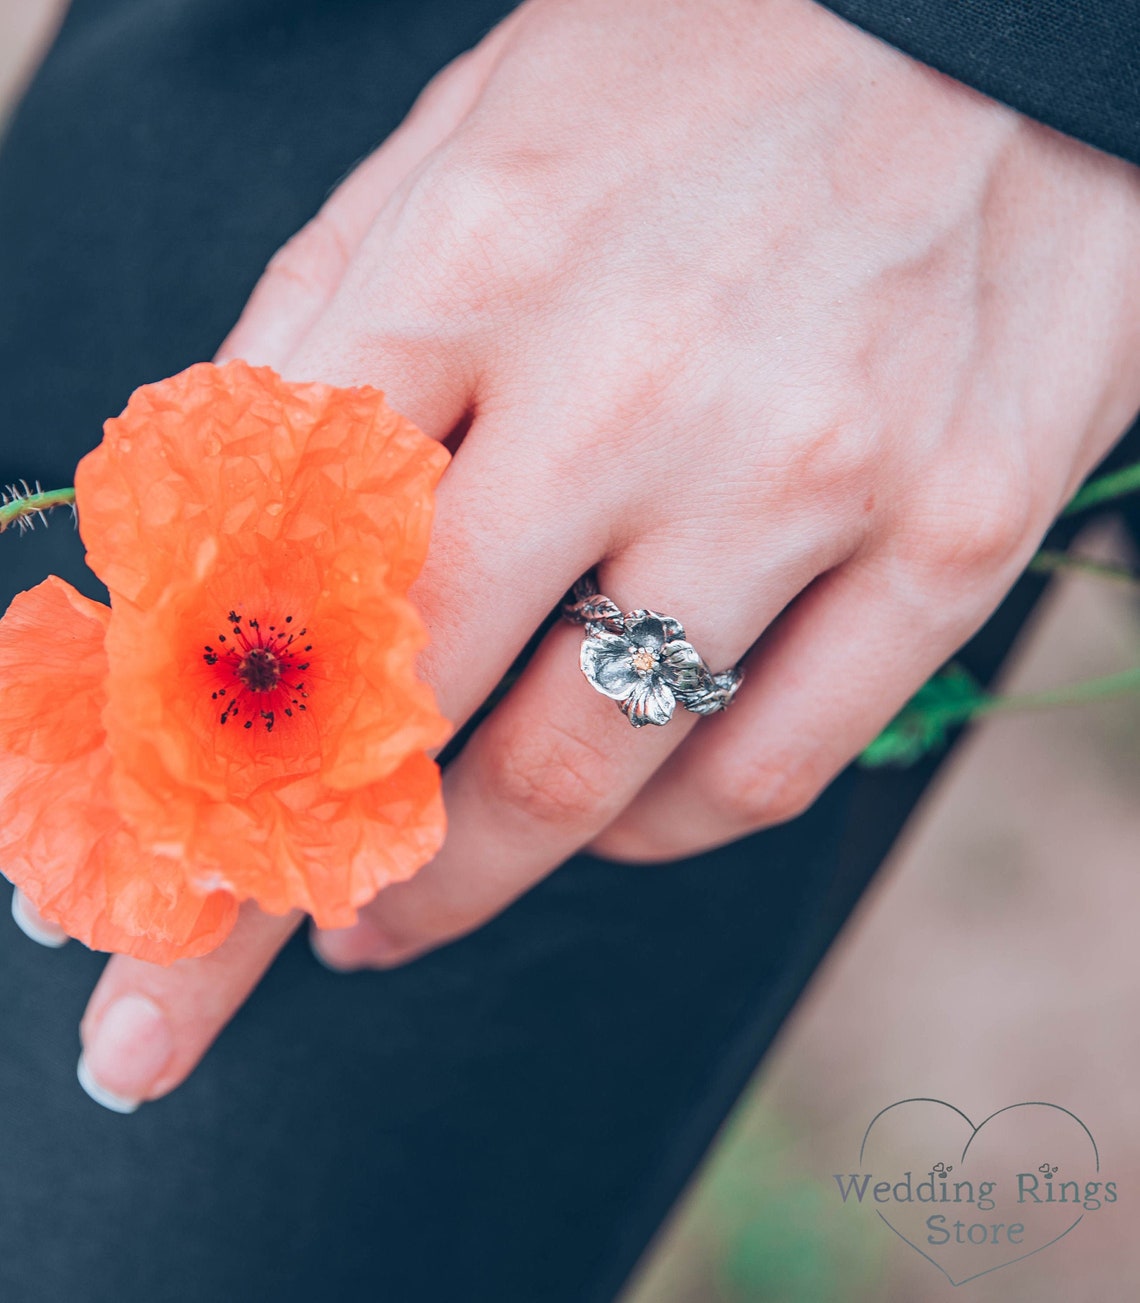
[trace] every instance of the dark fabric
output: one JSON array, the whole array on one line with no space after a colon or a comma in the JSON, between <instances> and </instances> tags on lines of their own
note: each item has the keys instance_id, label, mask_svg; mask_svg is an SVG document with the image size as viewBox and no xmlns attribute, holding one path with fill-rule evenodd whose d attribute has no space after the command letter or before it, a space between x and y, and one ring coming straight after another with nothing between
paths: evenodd
<instances>
[{"instance_id":1,"label":"dark fabric","mask_svg":"<svg viewBox=\"0 0 1140 1303\"><path fill-rule=\"evenodd\" d=\"M125 1119L100 1110L75 1085L76 1026L103 959L76 946L48 953L0 920L0 1299L31 1303L369 1302L522 1303L612 1299L693 1168L929 780L933 764L903 774L845 774L809 814L790 825L679 865L632 869L578 857L481 933L399 972L343 978L324 972L296 939L185 1088ZM81 0L18 116L0 162L0 479L26 475L61 484L133 387L212 354L272 251L309 216L335 181L397 123L424 80L501 16L500 0ZM46 533L0 539L0 604L53 569L97 594L71 527L59 519ZM1040 586L1025 580L965 656L981 676L994 671Z\"/></svg>"},{"instance_id":2,"label":"dark fabric","mask_svg":"<svg viewBox=\"0 0 1140 1303\"><path fill-rule=\"evenodd\" d=\"M1054 128L1135 163L1140 163L1140 0L820 0L827 8L917 59Z\"/></svg>"}]
</instances>

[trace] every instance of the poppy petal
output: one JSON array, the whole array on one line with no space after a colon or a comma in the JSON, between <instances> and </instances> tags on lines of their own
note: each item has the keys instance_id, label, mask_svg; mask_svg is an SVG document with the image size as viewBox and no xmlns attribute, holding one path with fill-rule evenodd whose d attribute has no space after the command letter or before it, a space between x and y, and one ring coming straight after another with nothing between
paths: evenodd
<instances>
[{"instance_id":1,"label":"poppy petal","mask_svg":"<svg viewBox=\"0 0 1140 1303\"><path fill-rule=\"evenodd\" d=\"M76 479L79 519L91 566L110 588L106 723L114 799L147 850L187 863L199 890L224 889L274 912L301 907L319 918L346 917L385 883L406 877L428 859L444 835L438 769L423 753L444 741L451 730L415 667L427 633L406 592L422 566L429 541L434 487L448 460L447 452L390 409L377 390L287 384L270 370L232 361L221 368L205 364L135 393L122 416L107 423L103 444L81 462Z\"/></svg>"},{"instance_id":2,"label":"poppy petal","mask_svg":"<svg viewBox=\"0 0 1140 1303\"><path fill-rule=\"evenodd\" d=\"M43 916L92 948L110 950L161 963L213 950L232 928L238 905L229 893L203 894L189 885L181 863L144 852L113 803L110 791L111 761L105 747L100 717L104 702L106 608L87 599L59 579L51 578L31 591L17 595L0 624L0 848L0 866Z\"/></svg>"}]
</instances>

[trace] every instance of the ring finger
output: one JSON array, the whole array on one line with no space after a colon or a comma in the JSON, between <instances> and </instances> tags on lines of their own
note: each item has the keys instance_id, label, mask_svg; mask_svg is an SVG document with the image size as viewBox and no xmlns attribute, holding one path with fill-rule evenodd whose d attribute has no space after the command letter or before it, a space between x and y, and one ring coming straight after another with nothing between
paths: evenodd
<instances>
[{"instance_id":1,"label":"ring finger","mask_svg":"<svg viewBox=\"0 0 1140 1303\"><path fill-rule=\"evenodd\" d=\"M445 800L449 813L449 834L441 853L411 882L390 887L361 913L361 922L350 930L315 933L314 943L323 958L337 968L400 963L476 928L540 880L609 824L695 726L698 717L678 708L667 727L632 728L613 702L590 688L578 667L582 630L561 624L553 629L506 698L480 727L445 776ZM638 597L663 614L692 611L691 639L713 670L735 663L770 619L809 581L815 565L805 557L789 556L769 570L760 593L750 603L734 603L684 573L692 558L663 555L654 548L639 547L599 568L599 587L620 604ZM704 589L705 601L683 598Z\"/></svg>"}]
</instances>

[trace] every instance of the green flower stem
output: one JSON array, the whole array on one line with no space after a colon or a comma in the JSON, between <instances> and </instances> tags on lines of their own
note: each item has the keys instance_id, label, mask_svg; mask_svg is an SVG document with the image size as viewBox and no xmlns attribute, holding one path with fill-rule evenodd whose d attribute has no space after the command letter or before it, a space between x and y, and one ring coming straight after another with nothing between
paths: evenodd
<instances>
[{"instance_id":1,"label":"green flower stem","mask_svg":"<svg viewBox=\"0 0 1140 1303\"><path fill-rule=\"evenodd\" d=\"M1068 516L1097 505L1140 490L1140 463L1135 463L1086 483L1078 492L1061 515Z\"/></svg>"},{"instance_id":2,"label":"green flower stem","mask_svg":"<svg viewBox=\"0 0 1140 1303\"><path fill-rule=\"evenodd\" d=\"M948 725L960 724L977 717L999 713L1026 711L1087 703L1093 701L1140 692L1140 666L1125 671L1063 687L1031 693L988 697L976 702L924 712L927 717Z\"/></svg>"},{"instance_id":3,"label":"green flower stem","mask_svg":"<svg viewBox=\"0 0 1140 1303\"><path fill-rule=\"evenodd\" d=\"M971 714L975 715L1011 711L1029 710L1087 703L1093 701L1140 692L1140 666L1127 670L1059 688L1030 693L990 698L978 705Z\"/></svg>"},{"instance_id":4,"label":"green flower stem","mask_svg":"<svg viewBox=\"0 0 1140 1303\"><path fill-rule=\"evenodd\" d=\"M1043 549L1031 561L1028 568L1031 573L1052 573L1060 571L1073 571L1119 582L1132 587L1140 586L1140 573L1125 566L1111 564L1058 551Z\"/></svg>"},{"instance_id":5,"label":"green flower stem","mask_svg":"<svg viewBox=\"0 0 1140 1303\"><path fill-rule=\"evenodd\" d=\"M60 506L75 506L75 489L70 487L53 490L24 491L20 489L11 489L0 500L0 534L13 525L30 526L37 517L41 518L47 511Z\"/></svg>"}]
</instances>

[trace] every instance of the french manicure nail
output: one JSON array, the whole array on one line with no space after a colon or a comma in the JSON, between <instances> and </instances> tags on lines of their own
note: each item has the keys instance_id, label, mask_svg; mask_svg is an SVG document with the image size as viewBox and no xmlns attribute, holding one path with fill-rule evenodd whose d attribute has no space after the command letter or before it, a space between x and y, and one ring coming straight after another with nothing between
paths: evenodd
<instances>
[{"instance_id":1,"label":"french manicure nail","mask_svg":"<svg viewBox=\"0 0 1140 1303\"><path fill-rule=\"evenodd\" d=\"M13 919L24 934L39 944L51 948L61 948L71 938L57 925L41 917L19 889L15 889L12 894L11 907Z\"/></svg>"},{"instance_id":2,"label":"french manicure nail","mask_svg":"<svg viewBox=\"0 0 1140 1303\"><path fill-rule=\"evenodd\" d=\"M145 1097L171 1059L174 1048L172 1033L165 1015L153 1000L138 994L127 994L114 1001L103 1014L80 1059L79 1080L85 1091L97 1102L117 1112L132 1112Z\"/></svg>"},{"instance_id":3,"label":"french manicure nail","mask_svg":"<svg viewBox=\"0 0 1140 1303\"><path fill-rule=\"evenodd\" d=\"M107 1090L97 1082L91 1073L85 1054L81 1053L77 1067L77 1076L80 1086L91 1099L108 1110L122 1114L131 1114L139 1108L139 1101L122 1098Z\"/></svg>"}]
</instances>

